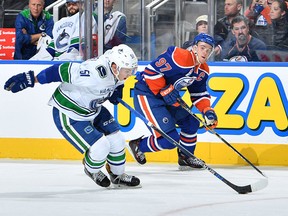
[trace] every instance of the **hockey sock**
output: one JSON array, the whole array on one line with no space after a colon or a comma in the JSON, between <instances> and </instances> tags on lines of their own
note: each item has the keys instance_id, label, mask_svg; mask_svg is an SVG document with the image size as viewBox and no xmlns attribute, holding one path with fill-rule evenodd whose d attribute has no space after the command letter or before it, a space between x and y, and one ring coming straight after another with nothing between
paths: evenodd
<instances>
[{"instance_id":1,"label":"hockey sock","mask_svg":"<svg viewBox=\"0 0 288 216\"><path fill-rule=\"evenodd\" d=\"M171 144L168 140L162 137L155 138L152 134L151 136L146 137L142 140L141 141L139 145L140 151L144 153L145 152L155 152L160 151L164 149L171 149L175 148L175 145ZM179 135L176 130L171 131L166 134L170 136L170 137L178 142L179 140Z\"/></svg>"}]
</instances>

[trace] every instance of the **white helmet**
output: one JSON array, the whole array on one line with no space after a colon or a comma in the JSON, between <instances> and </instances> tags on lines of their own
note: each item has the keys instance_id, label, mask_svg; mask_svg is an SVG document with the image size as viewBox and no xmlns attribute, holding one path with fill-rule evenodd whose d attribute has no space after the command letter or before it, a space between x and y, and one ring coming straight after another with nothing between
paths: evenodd
<instances>
[{"instance_id":1,"label":"white helmet","mask_svg":"<svg viewBox=\"0 0 288 216\"><path fill-rule=\"evenodd\" d=\"M135 74L136 71L138 66L138 60L134 52L131 48L124 44L120 44L120 45L114 47L110 50L106 51L104 55L108 58L110 67L111 67L112 63L115 63L117 66L118 73L119 73L121 68L126 68L131 69L133 70L132 74Z\"/></svg>"}]
</instances>

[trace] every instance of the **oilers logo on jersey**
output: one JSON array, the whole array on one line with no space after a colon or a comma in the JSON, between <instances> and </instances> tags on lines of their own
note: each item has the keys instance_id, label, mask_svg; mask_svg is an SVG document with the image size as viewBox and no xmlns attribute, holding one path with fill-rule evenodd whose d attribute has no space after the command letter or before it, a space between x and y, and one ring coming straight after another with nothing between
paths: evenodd
<instances>
[{"instance_id":1,"label":"oilers logo on jersey","mask_svg":"<svg viewBox=\"0 0 288 216\"><path fill-rule=\"evenodd\" d=\"M174 85L173 85L176 90L180 91L181 89L190 85L196 80L196 77L181 77L181 78L176 81L175 81Z\"/></svg>"}]
</instances>

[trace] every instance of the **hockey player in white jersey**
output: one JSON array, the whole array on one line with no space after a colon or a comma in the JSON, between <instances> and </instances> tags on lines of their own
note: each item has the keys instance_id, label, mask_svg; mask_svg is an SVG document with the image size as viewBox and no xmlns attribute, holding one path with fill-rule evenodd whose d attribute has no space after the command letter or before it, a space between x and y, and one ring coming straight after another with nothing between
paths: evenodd
<instances>
[{"instance_id":1,"label":"hockey player in white jersey","mask_svg":"<svg viewBox=\"0 0 288 216\"><path fill-rule=\"evenodd\" d=\"M138 62L135 54L131 48L124 44L114 47L106 52L98 58L88 60L82 63L68 63L56 64L43 70L35 76L33 71L29 71L12 76L5 84L4 88L9 91L16 92L22 91L28 87L34 87L34 83L47 84L53 82L61 82L50 99L48 104L53 107L53 116L55 124L62 135L79 151L85 155L83 160L85 173L95 182L102 187L109 187L111 182L114 186L125 187L139 187L140 181L137 177L125 174L125 141L124 137L120 131L119 125L107 109L102 104L107 100L114 104L118 104L117 98L122 98L122 90L124 86L124 81L136 71ZM105 163L110 179L101 170Z\"/></svg>"}]
</instances>

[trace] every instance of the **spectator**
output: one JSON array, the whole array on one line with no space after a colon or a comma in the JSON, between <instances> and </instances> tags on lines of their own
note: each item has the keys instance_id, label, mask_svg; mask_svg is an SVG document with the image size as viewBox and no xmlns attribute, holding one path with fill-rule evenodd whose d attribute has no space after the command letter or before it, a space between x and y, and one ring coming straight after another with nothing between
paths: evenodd
<instances>
[{"instance_id":1,"label":"spectator","mask_svg":"<svg viewBox=\"0 0 288 216\"><path fill-rule=\"evenodd\" d=\"M49 12L43 10L44 6L44 0L29 0L28 9L25 9L18 14L15 21L16 37L14 59L29 59L36 54L37 48L37 43L41 35L45 35L46 34L52 37L52 31L54 23L52 16Z\"/></svg>"},{"instance_id":2,"label":"spectator","mask_svg":"<svg viewBox=\"0 0 288 216\"><path fill-rule=\"evenodd\" d=\"M206 33L207 35L208 31L208 16L206 15L202 15L196 18L196 35L193 36L192 40L187 41L183 43L182 47L183 49L187 49L191 51L192 50L193 42L195 36L201 33Z\"/></svg>"},{"instance_id":3,"label":"spectator","mask_svg":"<svg viewBox=\"0 0 288 216\"><path fill-rule=\"evenodd\" d=\"M270 16L272 21L273 33L272 41L273 49L282 50L288 51L288 31L287 12L287 3L283 0L274 0L271 6L270 12Z\"/></svg>"},{"instance_id":4,"label":"spectator","mask_svg":"<svg viewBox=\"0 0 288 216\"><path fill-rule=\"evenodd\" d=\"M124 44L126 41L127 34L126 17L122 12L118 11L116 11L112 12L113 8L113 6L116 0L104 0L104 25L105 37L104 48L104 52L109 49L120 44ZM98 17L96 12L96 20L98 20Z\"/></svg>"},{"instance_id":5,"label":"spectator","mask_svg":"<svg viewBox=\"0 0 288 216\"><path fill-rule=\"evenodd\" d=\"M197 16L196 23L196 30L198 34L201 33L206 33L207 35L208 31L208 16L206 15L202 15L198 17Z\"/></svg>"},{"instance_id":6,"label":"spectator","mask_svg":"<svg viewBox=\"0 0 288 216\"><path fill-rule=\"evenodd\" d=\"M223 49L221 55L223 60L236 61L260 61L257 55L256 51L259 50L266 50L266 46L264 42L257 38L252 36L249 32L249 19L244 16L240 15L236 17L231 21L231 29L232 33L235 37L236 40L229 41L225 41L223 44Z\"/></svg>"},{"instance_id":7,"label":"spectator","mask_svg":"<svg viewBox=\"0 0 288 216\"><path fill-rule=\"evenodd\" d=\"M252 29L259 35L259 39L261 39L266 45L270 45L272 41L271 36L272 38L270 24L271 26L271 19L269 15L270 11L270 7L268 3L268 0L252 0L252 1L249 7L245 12L244 14L248 19L249 17L250 23L252 25L250 29Z\"/></svg>"},{"instance_id":8,"label":"spectator","mask_svg":"<svg viewBox=\"0 0 288 216\"><path fill-rule=\"evenodd\" d=\"M79 50L79 45L80 41L79 34L79 21L80 19L79 14L80 4L79 0L66 0L66 6L68 17L64 17L55 23L53 30L53 39L46 49L46 47L41 48L37 54L29 60L77 60L80 55ZM96 22L93 17L93 32L96 33Z\"/></svg>"},{"instance_id":9,"label":"spectator","mask_svg":"<svg viewBox=\"0 0 288 216\"><path fill-rule=\"evenodd\" d=\"M220 54L221 52L222 47L222 43L226 40L231 40L232 37L233 39L233 35L230 28L232 19L237 16L240 15L240 12L243 6L243 4L242 0L225 0L224 11L225 16L224 17L219 19L217 22L214 27L214 37L216 45L215 50L215 54L216 56Z\"/></svg>"}]
</instances>

